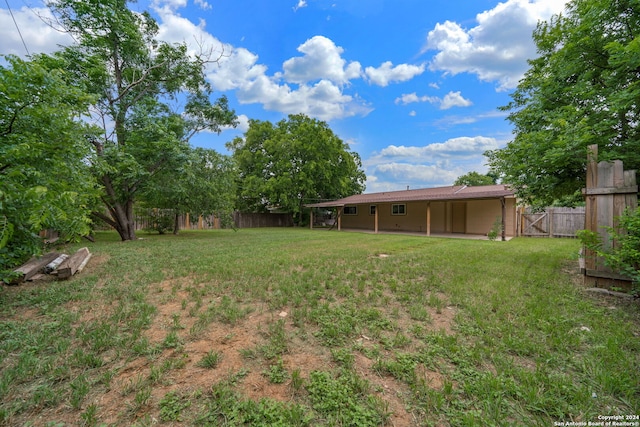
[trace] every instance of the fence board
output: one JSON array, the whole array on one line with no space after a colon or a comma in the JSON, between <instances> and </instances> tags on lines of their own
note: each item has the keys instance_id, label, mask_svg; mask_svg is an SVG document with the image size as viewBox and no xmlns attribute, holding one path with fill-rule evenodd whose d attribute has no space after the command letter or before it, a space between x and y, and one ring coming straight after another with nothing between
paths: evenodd
<instances>
[{"instance_id":1,"label":"fence board","mask_svg":"<svg viewBox=\"0 0 640 427\"><path fill-rule=\"evenodd\" d=\"M293 219L291 214L271 213L242 213L237 211L233 213L233 219L234 227L239 228L280 227L289 227L293 226ZM189 214L179 215L179 224L180 230L219 229L223 227L220 219L214 215L203 216L199 217L189 217ZM136 217L135 224L135 230L138 231L152 228L157 219L152 218L147 215L140 214ZM173 227L173 219L171 224Z\"/></svg>"},{"instance_id":2,"label":"fence board","mask_svg":"<svg viewBox=\"0 0 640 427\"><path fill-rule=\"evenodd\" d=\"M587 187L584 191L586 203L585 229L597 233L600 237L604 248L609 248L617 242L610 242L607 227L615 227L617 219L624 213L625 209L636 209L638 190L635 171L624 171L623 162L619 160L612 162L597 162L597 145L591 145L589 149L586 181ZM593 251L586 249L584 253L584 264L585 284L608 287L613 286L619 286L628 287L630 282L607 267L601 258L597 257Z\"/></svg>"},{"instance_id":3,"label":"fence board","mask_svg":"<svg viewBox=\"0 0 640 427\"><path fill-rule=\"evenodd\" d=\"M585 207L573 208L551 207L542 212L531 213L525 210L521 215L522 230L521 235L532 237L575 237L577 231L584 228L585 220Z\"/></svg>"},{"instance_id":4,"label":"fence board","mask_svg":"<svg viewBox=\"0 0 640 427\"><path fill-rule=\"evenodd\" d=\"M289 227L293 226L293 219L291 214L270 213L243 213L235 211L233 216L235 225L238 228L249 228L272 227Z\"/></svg>"}]
</instances>

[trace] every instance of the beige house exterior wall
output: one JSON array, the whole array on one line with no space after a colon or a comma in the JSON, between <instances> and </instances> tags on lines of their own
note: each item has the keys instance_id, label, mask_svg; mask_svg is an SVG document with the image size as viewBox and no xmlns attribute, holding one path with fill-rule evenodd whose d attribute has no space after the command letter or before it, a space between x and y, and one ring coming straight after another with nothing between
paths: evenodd
<instances>
[{"instance_id":1,"label":"beige house exterior wall","mask_svg":"<svg viewBox=\"0 0 640 427\"><path fill-rule=\"evenodd\" d=\"M485 200L473 200L401 202L397 203L380 203L375 205L378 212L378 231L386 231L427 232L427 206L430 205L430 233L450 233L455 232L486 235L491 229L496 219L502 217L502 207L499 199L487 199ZM342 214L341 227L349 229L360 229L375 230L375 216L370 210L373 205L365 204L347 205L345 207L357 206L357 215ZM505 199L506 204L505 231L507 236L516 236L516 202L514 198ZM396 215L392 214L392 205L405 204L405 214Z\"/></svg>"}]
</instances>

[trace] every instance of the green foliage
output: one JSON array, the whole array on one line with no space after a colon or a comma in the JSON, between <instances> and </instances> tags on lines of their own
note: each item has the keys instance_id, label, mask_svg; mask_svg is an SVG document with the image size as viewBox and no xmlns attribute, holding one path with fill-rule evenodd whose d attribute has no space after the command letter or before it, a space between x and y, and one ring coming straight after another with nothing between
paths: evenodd
<instances>
[{"instance_id":1,"label":"green foliage","mask_svg":"<svg viewBox=\"0 0 640 427\"><path fill-rule=\"evenodd\" d=\"M607 234L607 240L604 242L599 234L588 230L581 230L577 234L582 243L589 249L604 260L605 264L614 270L631 279L635 286L634 294L640 293L640 209L631 210L627 209L619 219L616 227L604 227Z\"/></svg>"},{"instance_id":2,"label":"green foliage","mask_svg":"<svg viewBox=\"0 0 640 427\"><path fill-rule=\"evenodd\" d=\"M283 361L280 357L275 364L271 364L267 370L263 372L263 375L268 378L269 382L275 384L282 384L288 379L289 375L284 365Z\"/></svg>"},{"instance_id":3,"label":"green foliage","mask_svg":"<svg viewBox=\"0 0 640 427\"><path fill-rule=\"evenodd\" d=\"M89 140L94 156L91 163L93 175L103 190L102 197L106 210L95 210L93 214L115 228L123 240L135 240L134 219L134 205L141 193L157 182L164 171L184 171L190 155L189 139L196 133L206 129L217 132L225 125L235 125L235 114L230 110L224 96L212 104L210 100L211 88L205 79L204 68L212 60L208 56L188 53L186 44L169 44L158 39L158 25L148 12L139 13L128 8L128 1L106 2L98 0L61 0L50 4L57 21L79 42L55 54L49 61L50 68L67 70L66 80L94 96L92 110L95 122L104 124L100 132L90 133ZM171 182L165 176L164 183Z\"/></svg>"},{"instance_id":4,"label":"green foliage","mask_svg":"<svg viewBox=\"0 0 640 427\"><path fill-rule=\"evenodd\" d=\"M479 186L492 185L497 183L497 176L490 173L483 175L477 172L473 171L459 177L455 180L454 185Z\"/></svg>"},{"instance_id":5,"label":"green foliage","mask_svg":"<svg viewBox=\"0 0 640 427\"><path fill-rule=\"evenodd\" d=\"M512 101L503 109L510 112L509 119L514 126L515 138L504 148L486 153L492 171L498 173L504 182L513 185L519 197L526 203L538 206L548 206L558 199L570 206L582 201L581 189L585 187L587 146L598 143L600 160L623 160L627 169L638 169L640 165L640 102L640 77L637 70L640 65L640 40L636 30L640 25L640 11L636 0L573 0L568 3L563 13L539 24L533 35L539 56L530 61L530 68L512 95Z\"/></svg>"},{"instance_id":6,"label":"green foliage","mask_svg":"<svg viewBox=\"0 0 640 427\"><path fill-rule=\"evenodd\" d=\"M174 238L152 235L123 246L115 232L97 232L92 252L104 261L75 280L21 287L0 294L0 424L23 425L33 421L33 414L46 413L52 423L99 424L108 411L113 425L170 424L232 426L262 425L293 426L388 425L386 400L416 425L503 425L513 419L520 425L545 425L580 414L585 421L605 412L638 414L640 343L635 335L639 321L636 305L584 297L568 272L580 245L576 239L515 239L500 245L485 241L351 233L324 233L302 229L249 229L236 233L230 230L190 231ZM205 372L191 350L206 341L210 351L236 360L206 373L214 382L199 387L187 379ZM282 359L290 377L281 385L268 385L268 377L259 374ZM207 315L205 327L179 338L200 315ZM227 323L237 309L253 308L255 315L238 317L233 323ZM151 331L174 332L169 348ZM273 401L265 393L276 388L279 395L290 395L289 402ZM337 323L345 338L336 338L329 323ZM250 347L253 354L240 360L235 357ZM354 288L354 293L341 293L342 285ZM290 313L285 319L277 315L282 309Z\"/></svg>"},{"instance_id":7,"label":"green foliage","mask_svg":"<svg viewBox=\"0 0 640 427\"><path fill-rule=\"evenodd\" d=\"M169 209L160 209L151 208L147 209L138 209L138 212L142 211L142 214L139 213L139 217L150 224L143 230L149 232L156 232L160 234L164 234L173 229L174 223L174 211Z\"/></svg>"},{"instance_id":8,"label":"green foliage","mask_svg":"<svg viewBox=\"0 0 640 427\"><path fill-rule=\"evenodd\" d=\"M250 121L248 130L243 138L236 138L228 145L238 166L240 177L238 197L239 208L255 211L261 211L274 207L293 213L300 220L304 204L322 200L339 198L361 193L364 189L365 176L362 167L360 158L357 153L349 151L349 146L337 137L325 122L310 118L302 114L292 115L276 124L254 120Z\"/></svg>"},{"instance_id":9,"label":"green foliage","mask_svg":"<svg viewBox=\"0 0 640 427\"><path fill-rule=\"evenodd\" d=\"M181 421L181 415L182 411L188 408L191 404L187 396L180 396L177 392L173 391L166 394L160 401L160 420L165 422L172 421Z\"/></svg>"},{"instance_id":10,"label":"green foliage","mask_svg":"<svg viewBox=\"0 0 640 427\"><path fill-rule=\"evenodd\" d=\"M12 56L6 56L8 66L0 68L0 91L3 95L0 100L0 180L2 184L0 191L0 277L5 276L8 269L42 251L43 243L37 234L44 229L58 230L64 240L74 240L90 232L89 214L97 194L86 163L90 155L84 135L91 130L84 124L75 120L78 115L85 113L92 99L80 90L67 83L65 70L47 70L45 57L36 57L31 63Z\"/></svg>"},{"instance_id":11,"label":"green foliage","mask_svg":"<svg viewBox=\"0 0 640 427\"><path fill-rule=\"evenodd\" d=\"M376 399L371 396L367 397L369 385L365 380L358 378L356 374L349 371L344 371L335 379L330 373L323 371L312 371L306 387L314 410L326 417L330 425L357 426L365 426L382 425L389 415Z\"/></svg>"},{"instance_id":12,"label":"green foliage","mask_svg":"<svg viewBox=\"0 0 640 427\"><path fill-rule=\"evenodd\" d=\"M143 188L141 198L145 206L161 209L152 213L158 215L157 227L156 231L162 234L171 229L176 233L178 224L174 221L175 215L189 213L194 216L215 214L220 219L228 222L234 207L236 170L232 158L222 155L213 150L201 148L189 148L184 152L182 161L171 168L165 168L148 179Z\"/></svg>"},{"instance_id":13,"label":"green foliage","mask_svg":"<svg viewBox=\"0 0 640 427\"><path fill-rule=\"evenodd\" d=\"M269 399L262 399L257 402L245 399L226 384L218 384L213 387L203 412L196 420L196 425L212 425L229 427L234 426L250 426L248 425L283 427L309 426L313 418L306 407L293 403L285 403Z\"/></svg>"},{"instance_id":14,"label":"green foliage","mask_svg":"<svg viewBox=\"0 0 640 427\"><path fill-rule=\"evenodd\" d=\"M200 367L209 369L213 369L217 367L221 359L221 354L218 352L210 351L196 364Z\"/></svg>"},{"instance_id":15,"label":"green foliage","mask_svg":"<svg viewBox=\"0 0 640 427\"><path fill-rule=\"evenodd\" d=\"M500 217L496 217L496 219L493 224L491 229L488 233L487 235L489 239L489 240L493 241L497 239L497 237L501 235L502 231L502 220Z\"/></svg>"}]
</instances>

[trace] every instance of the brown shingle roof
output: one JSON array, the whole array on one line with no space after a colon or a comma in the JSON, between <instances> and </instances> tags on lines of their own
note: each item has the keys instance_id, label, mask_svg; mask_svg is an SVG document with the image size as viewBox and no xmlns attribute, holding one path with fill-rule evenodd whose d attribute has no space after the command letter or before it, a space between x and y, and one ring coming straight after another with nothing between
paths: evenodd
<instances>
[{"instance_id":1,"label":"brown shingle roof","mask_svg":"<svg viewBox=\"0 0 640 427\"><path fill-rule=\"evenodd\" d=\"M423 201L437 201L471 199L481 199L505 197L510 198L515 197L513 192L505 185L478 186L455 186L408 190L353 195L345 198L333 201L310 204L304 205L308 207L341 207L346 205L365 204L370 204L396 202Z\"/></svg>"}]
</instances>

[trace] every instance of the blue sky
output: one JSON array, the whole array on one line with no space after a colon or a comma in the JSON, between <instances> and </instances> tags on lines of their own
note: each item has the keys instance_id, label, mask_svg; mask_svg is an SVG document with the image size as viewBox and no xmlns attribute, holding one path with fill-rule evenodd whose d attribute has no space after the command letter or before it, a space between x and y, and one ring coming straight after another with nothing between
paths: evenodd
<instances>
[{"instance_id":1,"label":"blue sky","mask_svg":"<svg viewBox=\"0 0 640 427\"><path fill-rule=\"evenodd\" d=\"M531 34L539 20L546 20L564 9L561 0L321 0L145 0L130 4L133 10L149 10L160 25L160 38L170 42L186 42L193 51L204 47L221 59L207 69L207 75L216 90L214 96L225 95L241 120L238 128L225 130L220 134L202 133L192 140L193 145L208 147L227 154L225 143L244 133L249 119L278 121L293 113L303 113L327 122L336 134L361 156L367 177L367 192L386 191L451 185L457 177L471 171L487 172L483 151L502 147L511 139L512 129L500 107L510 102L509 94L527 69L527 59L536 56ZM0 6L0 53L10 53L25 57L28 52L52 52L61 44L71 43L67 36L47 27L38 16L49 15L38 0L10 0Z\"/></svg>"}]
</instances>

